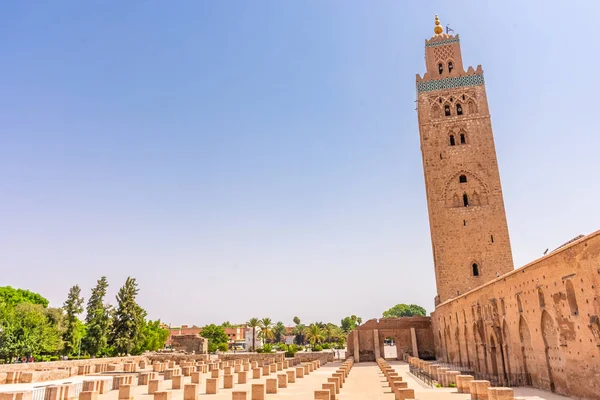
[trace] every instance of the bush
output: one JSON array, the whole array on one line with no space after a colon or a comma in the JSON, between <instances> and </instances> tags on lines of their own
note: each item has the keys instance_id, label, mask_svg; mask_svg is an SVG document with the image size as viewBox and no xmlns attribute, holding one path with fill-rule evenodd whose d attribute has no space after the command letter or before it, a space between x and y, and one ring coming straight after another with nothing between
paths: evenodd
<instances>
[{"instance_id":1,"label":"bush","mask_svg":"<svg viewBox=\"0 0 600 400\"><path fill-rule=\"evenodd\" d=\"M323 343L322 346L323 349L331 349L331 344L329 343Z\"/></svg>"},{"instance_id":2,"label":"bush","mask_svg":"<svg viewBox=\"0 0 600 400\"><path fill-rule=\"evenodd\" d=\"M256 353L264 353L264 352L263 348L258 348L257 350L256 348Z\"/></svg>"},{"instance_id":3,"label":"bush","mask_svg":"<svg viewBox=\"0 0 600 400\"><path fill-rule=\"evenodd\" d=\"M263 353L272 353L273 351L273 345L269 343L265 343L267 344L264 344L262 349L263 351Z\"/></svg>"},{"instance_id":4,"label":"bush","mask_svg":"<svg viewBox=\"0 0 600 400\"><path fill-rule=\"evenodd\" d=\"M317 351L322 351L323 349L323 347L322 346L317 344L318 345L313 346L312 351L319 352Z\"/></svg>"},{"instance_id":5,"label":"bush","mask_svg":"<svg viewBox=\"0 0 600 400\"><path fill-rule=\"evenodd\" d=\"M456 386L456 384L455 383L451 383L450 382L449 387L455 388Z\"/></svg>"},{"instance_id":6,"label":"bush","mask_svg":"<svg viewBox=\"0 0 600 400\"><path fill-rule=\"evenodd\" d=\"M226 343L221 343L217 345L219 351L226 352L229 350L228 344Z\"/></svg>"}]
</instances>

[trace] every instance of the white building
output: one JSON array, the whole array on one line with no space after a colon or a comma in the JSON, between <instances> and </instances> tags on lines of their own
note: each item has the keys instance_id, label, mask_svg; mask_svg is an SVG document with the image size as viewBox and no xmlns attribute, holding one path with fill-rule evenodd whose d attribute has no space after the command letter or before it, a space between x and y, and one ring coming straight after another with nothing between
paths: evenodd
<instances>
[{"instance_id":1,"label":"white building","mask_svg":"<svg viewBox=\"0 0 600 400\"><path fill-rule=\"evenodd\" d=\"M245 335L245 349L248 351L252 351L253 347L252 343L253 333L253 329L251 328L246 328ZM254 349L258 349L258 348L262 347L262 342L260 338L259 339L259 334L261 330L258 326L255 329L255 340Z\"/></svg>"}]
</instances>

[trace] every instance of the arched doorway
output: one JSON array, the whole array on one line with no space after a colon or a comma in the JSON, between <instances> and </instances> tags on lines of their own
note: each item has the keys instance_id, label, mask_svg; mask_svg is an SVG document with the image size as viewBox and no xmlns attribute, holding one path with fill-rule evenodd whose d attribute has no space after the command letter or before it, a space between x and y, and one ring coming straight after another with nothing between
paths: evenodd
<instances>
[{"instance_id":1,"label":"arched doorway","mask_svg":"<svg viewBox=\"0 0 600 400\"><path fill-rule=\"evenodd\" d=\"M398 359L396 343L396 339L393 337L389 336L384 338L384 358L387 359Z\"/></svg>"},{"instance_id":2,"label":"arched doorway","mask_svg":"<svg viewBox=\"0 0 600 400\"><path fill-rule=\"evenodd\" d=\"M531 336L529 328L527 322L521 314L519 322L519 332L521 347L521 354L523 361L524 373L527 374L531 373L533 365L534 365L535 359L531 342Z\"/></svg>"},{"instance_id":3,"label":"arched doorway","mask_svg":"<svg viewBox=\"0 0 600 400\"><path fill-rule=\"evenodd\" d=\"M490 350L491 368L492 374L496 377L498 377L498 371L497 356L497 352L496 341L494 340L493 333L490 337Z\"/></svg>"},{"instance_id":4,"label":"arched doorway","mask_svg":"<svg viewBox=\"0 0 600 400\"><path fill-rule=\"evenodd\" d=\"M554 325L554 321L545 309L542 313L541 325L543 341L544 341L545 355L547 370L547 383L551 391L555 393L555 383L553 377L552 369L550 360L554 353L558 351L559 345L558 337L556 329Z\"/></svg>"}]
</instances>

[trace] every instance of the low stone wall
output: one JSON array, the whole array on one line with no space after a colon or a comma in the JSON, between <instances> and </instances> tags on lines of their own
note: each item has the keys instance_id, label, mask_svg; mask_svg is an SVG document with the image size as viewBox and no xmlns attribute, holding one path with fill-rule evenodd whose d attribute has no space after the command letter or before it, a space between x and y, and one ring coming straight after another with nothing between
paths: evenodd
<instances>
[{"instance_id":1,"label":"low stone wall","mask_svg":"<svg viewBox=\"0 0 600 400\"><path fill-rule=\"evenodd\" d=\"M334 352L299 352L294 355L295 360L296 358L300 362L308 362L318 360L323 364L327 362L334 362Z\"/></svg>"},{"instance_id":2,"label":"low stone wall","mask_svg":"<svg viewBox=\"0 0 600 400\"><path fill-rule=\"evenodd\" d=\"M174 361L179 364L182 361L209 361L211 357L207 354L193 354L171 353L155 353L147 356L147 358L151 363L157 361L157 362Z\"/></svg>"},{"instance_id":3,"label":"low stone wall","mask_svg":"<svg viewBox=\"0 0 600 400\"><path fill-rule=\"evenodd\" d=\"M285 358L285 352L277 352L275 353L238 353L232 354L228 353L224 354L219 354L219 359L224 361L240 359L248 359L252 362L253 361L264 361L268 359L275 359L275 362L283 362Z\"/></svg>"}]
</instances>

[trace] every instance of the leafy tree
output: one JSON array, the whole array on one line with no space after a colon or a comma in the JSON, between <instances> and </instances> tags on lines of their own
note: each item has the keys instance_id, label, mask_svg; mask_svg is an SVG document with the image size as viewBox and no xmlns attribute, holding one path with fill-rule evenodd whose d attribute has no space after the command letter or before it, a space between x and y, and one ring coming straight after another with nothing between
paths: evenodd
<instances>
[{"instance_id":1,"label":"leafy tree","mask_svg":"<svg viewBox=\"0 0 600 400\"><path fill-rule=\"evenodd\" d=\"M16 288L16 289L9 286L0 287L0 302L2 302L9 306L15 306L22 303L27 303L43 305L44 309L48 307L49 301L38 293L35 293L28 290Z\"/></svg>"},{"instance_id":2,"label":"leafy tree","mask_svg":"<svg viewBox=\"0 0 600 400\"><path fill-rule=\"evenodd\" d=\"M275 342L280 343L287 332L287 330L284 324L280 321L274 326L273 331L273 333L275 341Z\"/></svg>"},{"instance_id":3,"label":"leafy tree","mask_svg":"<svg viewBox=\"0 0 600 400\"><path fill-rule=\"evenodd\" d=\"M108 337L110 326L110 306L103 303L108 285L106 278L103 276L97 283L96 287L92 289L92 292L87 304L87 314L85 319L87 330L86 336L83 339L83 347L90 355L95 356L105 351L108 341Z\"/></svg>"},{"instance_id":4,"label":"leafy tree","mask_svg":"<svg viewBox=\"0 0 600 400\"><path fill-rule=\"evenodd\" d=\"M170 334L169 330L162 327L160 320L153 321L149 320L144 322L144 326L141 335L143 339L138 346L133 352L135 354L140 354L145 351L156 351L163 348Z\"/></svg>"},{"instance_id":5,"label":"leafy tree","mask_svg":"<svg viewBox=\"0 0 600 400\"><path fill-rule=\"evenodd\" d=\"M302 345L304 344L306 340L305 335L306 326L303 324L297 324L294 328L293 332L295 336L294 340L297 345Z\"/></svg>"},{"instance_id":6,"label":"leafy tree","mask_svg":"<svg viewBox=\"0 0 600 400\"><path fill-rule=\"evenodd\" d=\"M348 333L356 328L357 323L356 322L356 317L354 316L350 316L352 317L346 317L341 320L341 329L346 333Z\"/></svg>"},{"instance_id":7,"label":"leafy tree","mask_svg":"<svg viewBox=\"0 0 600 400\"><path fill-rule=\"evenodd\" d=\"M256 328L260 326L260 320L257 318L253 317L245 324L249 327L252 328L252 351L255 351L256 335Z\"/></svg>"},{"instance_id":8,"label":"leafy tree","mask_svg":"<svg viewBox=\"0 0 600 400\"><path fill-rule=\"evenodd\" d=\"M306 328L305 333L306 339L308 340L312 347L313 347L317 344L321 343L325 338L323 331L319 326L315 324L311 324Z\"/></svg>"},{"instance_id":9,"label":"leafy tree","mask_svg":"<svg viewBox=\"0 0 600 400\"><path fill-rule=\"evenodd\" d=\"M51 321L42 305L25 302L14 306L8 305L4 303L0 303L0 343L0 354L5 358L10 360L14 357L54 353L59 349L61 342L60 333Z\"/></svg>"},{"instance_id":10,"label":"leafy tree","mask_svg":"<svg viewBox=\"0 0 600 400\"><path fill-rule=\"evenodd\" d=\"M78 350L82 336L82 331L81 322L77 315L83 312L83 304L84 300L81 296L81 291L78 285L75 285L70 288L67 299L63 306L66 316L66 328L63 337L65 347L64 349L67 354L73 354Z\"/></svg>"},{"instance_id":11,"label":"leafy tree","mask_svg":"<svg viewBox=\"0 0 600 400\"><path fill-rule=\"evenodd\" d=\"M210 353L214 352L219 349L219 345L223 344L227 345L229 339L222 326L218 326L214 324L211 324L204 327L201 332L201 336L207 338L209 341L208 346L208 350Z\"/></svg>"},{"instance_id":12,"label":"leafy tree","mask_svg":"<svg viewBox=\"0 0 600 400\"><path fill-rule=\"evenodd\" d=\"M323 330L326 337L327 342L332 343L330 342L337 341L343 336L344 336L344 333L341 328L332 323L328 323L324 328Z\"/></svg>"},{"instance_id":13,"label":"leafy tree","mask_svg":"<svg viewBox=\"0 0 600 400\"><path fill-rule=\"evenodd\" d=\"M300 321L299 317L295 316L293 319L294 324L296 325L300 324L301 320Z\"/></svg>"},{"instance_id":14,"label":"leafy tree","mask_svg":"<svg viewBox=\"0 0 600 400\"><path fill-rule=\"evenodd\" d=\"M406 305L408 304L398 304L383 312L383 317L386 318L400 317L419 316L426 316L426 310L418 305L412 304Z\"/></svg>"},{"instance_id":15,"label":"leafy tree","mask_svg":"<svg viewBox=\"0 0 600 400\"><path fill-rule=\"evenodd\" d=\"M234 326L228 321L226 321L222 323L221 326L225 328L231 328Z\"/></svg>"},{"instance_id":16,"label":"leafy tree","mask_svg":"<svg viewBox=\"0 0 600 400\"><path fill-rule=\"evenodd\" d=\"M260 320L259 325L261 329L259 336L263 339L265 343L274 338L273 327L272 320L269 318L264 318Z\"/></svg>"},{"instance_id":17,"label":"leafy tree","mask_svg":"<svg viewBox=\"0 0 600 400\"><path fill-rule=\"evenodd\" d=\"M111 343L118 354L130 354L134 348L139 345L143 338L142 334L146 312L136 303L136 297L139 291L135 278L128 277L123 287L121 287L116 297L117 301L117 308L114 313L112 329L112 339Z\"/></svg>"}]
</instances>

